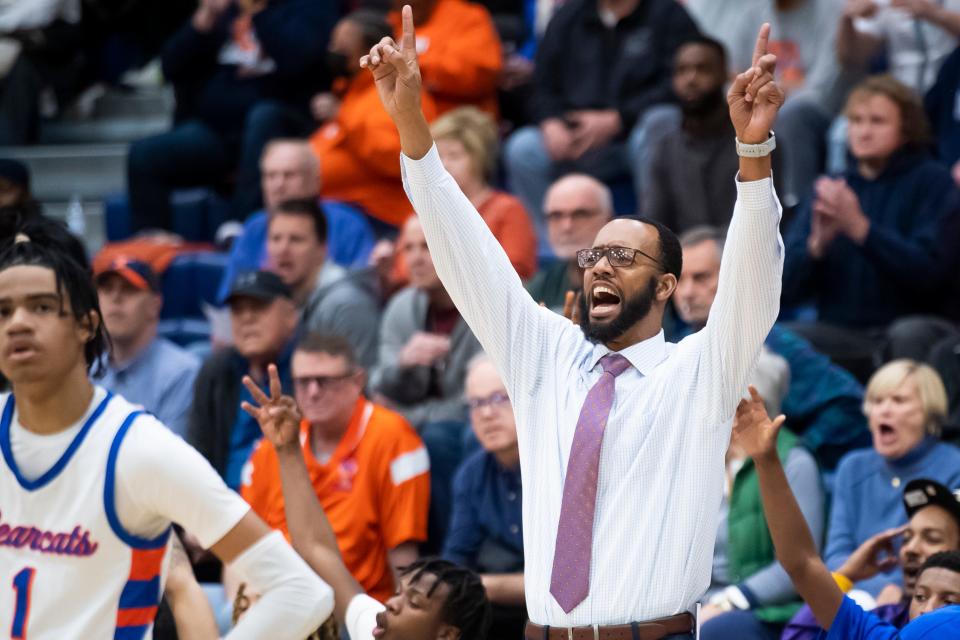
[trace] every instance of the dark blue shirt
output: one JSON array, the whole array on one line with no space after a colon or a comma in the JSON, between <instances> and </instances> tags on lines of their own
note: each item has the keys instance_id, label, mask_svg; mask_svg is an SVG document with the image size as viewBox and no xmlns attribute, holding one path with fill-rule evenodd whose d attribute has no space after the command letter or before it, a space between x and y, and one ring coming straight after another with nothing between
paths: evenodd
<instances>
[{"instance_id":1,"label":"dark blue shirt","mask_svg":"<svg viewBox=\"0 0 960 640\"><path fill-rule=\"evenodd\" d=\"M826 640L938 640L957 637L960 626L960 606L954 605L945 607L919 617L908 624L900 631L890 623L882 621L871 612L865 611L849 597L844 597L841 606L836 615Z\"/></svg>"},{"instance_id":2,"label":"dark blue shirt","mask_svg":"<svg viewBox=\"0 0 960 640\"><path fill-rule=\"evenodd\" d=\"M454 478L454 503L450 529L443 550L444 558L484 573L510 573L523 571L523 543L521 517L522 503L520 467L505 469L490 452L479 450L470 455L461 465Z\"/></svg>"},{"instance_id":3,"label":"dark blue shirt","mask_svg":"<svg viewBox=\"0 0 960 640\"><path fill-rule=\"evenodd\" d=\"M954 227L948 221L959 214L956 188L948 169L927 154L901 149L892 156L883 172L874 179L863 178L854 168L843 177L858 198L861 209L870 222L869 232L862 247L841 234L830 244L822 259L814 260L808 253L807 240L810 233L812 196L799 206L795 219L784 239L786 250L783 277L783 305L791 306L814 301L820 321L845 327L862 328L881 328L906 315L938 312L942 304L940 298L945 286L950 284L950 268L956 244L942 241L944 234Z\"/></svg>"}]
</instances>

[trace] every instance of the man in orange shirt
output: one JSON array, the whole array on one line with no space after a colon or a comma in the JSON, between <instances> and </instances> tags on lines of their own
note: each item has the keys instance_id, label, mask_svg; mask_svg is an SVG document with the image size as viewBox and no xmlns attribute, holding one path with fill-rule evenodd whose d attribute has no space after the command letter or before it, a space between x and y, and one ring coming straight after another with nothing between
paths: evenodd
<instances>
[{"instance_id":1,"label":"man in orange shirt","mask_svg":"<svg viewBox=\"0 0 960 640\"><path fill-rule=\"evenodd\" d=\"M346 566L370 596L384 602L395 592L395 571L417 559L417 543L426 539L430 484L428 455L418 435L401 416L366 399L362 394L366 373L356 364L350 345L341 337L309 334L298 343L291 364L296 399L303 416L301 439L303 454L314 489L332 525ZM288 535L277 452L265 438L255 449L244 472L241 495L268 524Z\"/></svg>"},{"instance_id":2,"label":"man in orange shirt","mask_svg":"<svg viewBox=\"0 0 960 640\"><path fill-rule=\"evenodd\" d=\"M417 26L416 42L423 85L436 101L438 115L457 107L472 104L493 115L497 115L497 85L503 64L500 40L489 12L482 5L462 0L394 0L394 11L389 15L397 40L401 36L400 9L405 4L411 5Z\"/></svg>"},{"instance_id":3,"label":"man in orange shirt","mask_svg":"<svg viewBox=\"0 0 960 640\"><path fill-rule=\"evenodd\" d=\"M314 116L324 123L311 135L310 144L319 161L322 175L321 196L358 205L376 221L382 223L379 235L384 235L384 224L388 228L400 227L413 210L402 187L398 158L400 153L400 137L381 103L370 73L359 74L359 58L384 37L391 35L392 28L383 15L371 10L358 10L340 20L332 33L328 64L339 77L334 86L335 93L317 95L313 101ZM424 91L421 100L428 118L432 119L437 112L433 99Z\"/></svg>"}]
</instances>

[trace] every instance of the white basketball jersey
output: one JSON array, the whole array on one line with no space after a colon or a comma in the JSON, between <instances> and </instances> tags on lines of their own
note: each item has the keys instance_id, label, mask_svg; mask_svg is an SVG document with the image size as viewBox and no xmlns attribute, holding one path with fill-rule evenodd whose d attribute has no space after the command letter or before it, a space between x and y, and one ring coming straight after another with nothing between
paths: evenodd
<instances>
[{"instance_id":1,"label":"white basketball jersey","mask_svg":"<svg viewBox=\"0 0 960 640\"><path fill-rule=\"evenodd\" d=\"M142 413L122 398L108 393L52 468L33 481L22 476L12 455L10 432L14 406L13 394L1 394L0 443L3 460L0 464L0 637L21 640L55 640L74 639L95 640L139 640L150 637L166 571L166 553L170 530L151 540L139 538L124 530L117 516L114 498L115 463L121 442L133 427L135 438L137 418Z\"/></svg>"}]
</instances>

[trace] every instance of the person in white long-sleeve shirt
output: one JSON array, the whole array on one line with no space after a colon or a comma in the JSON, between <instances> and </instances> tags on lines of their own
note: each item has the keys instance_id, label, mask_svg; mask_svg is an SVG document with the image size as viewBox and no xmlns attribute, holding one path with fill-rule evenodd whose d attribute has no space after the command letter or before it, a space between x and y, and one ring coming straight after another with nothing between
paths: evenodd
<instances>
[{"instance_id":1,"label":"person in white long-sleeve shirt","mask_svg":"<svg viewBox=\"0 0 960 640\"><path fill-rule=\"evenodd\" d=\"M401 135L403 182L422 223L440 279L502 376L516 411L522 473L526 596L529 615L527 638L693 637L692 611L709 584L713 545L724 478L724 460L734 412L766 336L778 313L783 249L778 230L780 208L771 180L772 125L784 95L771 76L777 59L766 52L769 25L760 29L751 69L736 78L728 97L740 155L737 202L730 226L716 300L705 328L677 344L665 343L661 326L664 308L675 287L681 266L679 243L669 229L641 219L615 219L602 228L591 247L577 253L583 270L583 321L579 327L537 304L526 292L496 240L441 163L418 104L420 83L411 12L405 7L402 43L384 39L360 63L373 72L380 95Z\"/></svg>"}]
</instances>

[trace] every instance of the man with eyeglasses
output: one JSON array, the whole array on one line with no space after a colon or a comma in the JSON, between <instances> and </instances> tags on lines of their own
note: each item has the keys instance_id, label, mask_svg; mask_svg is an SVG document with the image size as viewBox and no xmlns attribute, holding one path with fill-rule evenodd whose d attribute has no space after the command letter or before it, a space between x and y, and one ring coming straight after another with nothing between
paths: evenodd
<instances>
[{"instance_id":1,"label":"man with eyeglasses","mask_svg":"<svg viewBox=\"0 0 960 640\"><path fill-rule=\"evenodd\" d=\"M614 217L611 190L596 178L583 174L570 174L559 179L550 186L545 197L543 208L546 220L547 240L556 260L547 264L528 282L527 287L533 299L559 313L563 308L567 291L581 291L583 274L576 261L576 251L591 244L601 228Z\"/></svg>"},{"instance_id":2,"label":"man with eyeglasses","mask_svg":"<svg viewBox=\"0 0 960 640\"><path fill-rule=\"evenodd\" d=\"M493 623L488 638L518 638L522 636L526 616L523 573L524 563L521 515L522 492L516 422L507 391L489 356L481 352L468 363L465 390L472 429L482 448L467 457L459 467L453 481L453 507L450 527L443 549L443 558L479 572L492 607Z\"/></svg>"},{"instance_id":3,"label":"man with eyeglasses","mask_svg":"<svg viewBox=\"0 0 960 640\"><path fill-rule=\"evenodd\" d=\"M296 343L291 363L294 394L302 417L300 439L307 469L316 494L332 526L346 567L371 597L384 603L394 593L399 570L417 560L419 543L426 539L430 487L428 455L421 440L403 417L368 400L362 393L367 374L358 364L348 340L338 336L308 333ZM244 471L241 495L267 524L289 536L280 476L280 464L275 447L265 438L256 447Z\"/></svg>"},{"instance_id":4,"label":"man with eyeglasses","mask_svg":"<svg viewBox=\"0 0 960 640\"><path fill-rule=\"evenodd\" d=\"M637 219L615 219L601 229L590 248L577 254L583 270L583 322L579 326L542 307L527 294L499 244L441 164L418 103L420 84L412 12L404 7L401 45L384 38L360 63L372 71L382 100L401 134L404 183L422 225L438 273L452 299L501 373L516 415L522 474L526 604L531 620L524 635L530 639L693 638L693 610L708 586L732 419L763 342L778 313L783 249L778 230L780 208L771 180L772 125L785 96L773 79L776 57L767 53L768 24L759 31L752 67L735 79L727 98L739 144L738 197L728 235L717 297L705 328L675 345L664 342L662 317L681 270L681 248L675 236L664 226ZM633 323L622 321L626 312L636 313Z\"/></svg>"}]
</instances>

